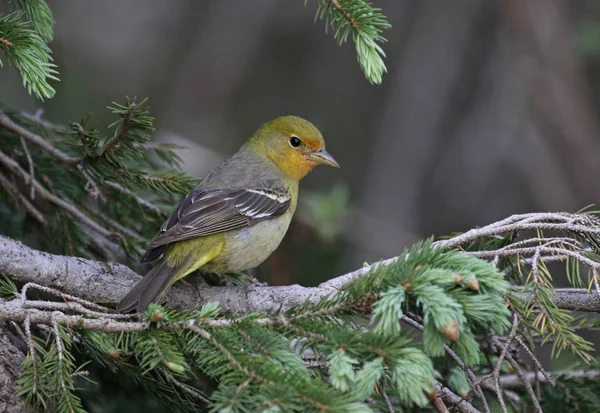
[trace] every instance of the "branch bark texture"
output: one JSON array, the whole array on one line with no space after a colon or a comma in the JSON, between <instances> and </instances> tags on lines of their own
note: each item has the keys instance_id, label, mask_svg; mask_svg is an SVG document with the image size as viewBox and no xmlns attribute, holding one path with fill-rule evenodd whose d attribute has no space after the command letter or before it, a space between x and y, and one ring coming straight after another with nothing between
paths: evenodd
<instances>
[{"instance_id":1,"label":"branch bark texture","mask_svg":"<svg viewBox=\"0 0 600 413\"><path fill-rule=\"evenodd\" d=\"M20 242L0 235L0 273L18 282L26 283L31 282L60 290L67 294L72 294L87 300L109 304L115 303L142 277L122 264L98 262L81 258L55 255L31 249ZM220 303L223 312L233 314L253 312L272 313L276 311L307 302L315 303L324 297L335 292L354 279L363 275L376 265L388 265L393 262L393 258L332 279L315 287L304 287L299 285L283 286L217 287L201 287L197 289L175 285L167 296L166 305L175 308L187 308L216 301ZM588 293L586 289L557 289L555 300L559 308L581 311L600 312L600 300L597 295ZM528 293L516 293L525 299Z\"/></svg>"},{"instance_id":2,"label":"branch bark texture","mask_svg":"<svg viewBox=\"0 0 600 413\"><path fill-rule=\"evenodd\" d=\"M0 413L26 413L35 412L35 409L25 408L23 398L14 396L17 389L16 384L21 372L21 365L24 359L24 354L17 345L16 339L8 330L0 328ZM0 305L4 303L0 300Z\"/></svg>"}]
</instances>

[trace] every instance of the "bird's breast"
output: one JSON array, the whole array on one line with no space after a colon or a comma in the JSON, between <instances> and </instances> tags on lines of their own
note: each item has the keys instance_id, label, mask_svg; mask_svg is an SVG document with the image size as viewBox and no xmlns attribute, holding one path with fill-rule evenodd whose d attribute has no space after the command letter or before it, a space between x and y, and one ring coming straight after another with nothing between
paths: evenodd
<instances>
[{"instance_id":1,"label":"bird's breast","mask_svg":"<svg viewBox=\"0 0 600 413\"><path fill-rule=\"evenodd\" d=\"M293 213L289 210L281 216L259 222L252 226L225 233L226 244L219 258L208 265L205 270L213 272L238 272L257 267L269 257L280 244L288 229Z\"/></svg>"}]
</instances>

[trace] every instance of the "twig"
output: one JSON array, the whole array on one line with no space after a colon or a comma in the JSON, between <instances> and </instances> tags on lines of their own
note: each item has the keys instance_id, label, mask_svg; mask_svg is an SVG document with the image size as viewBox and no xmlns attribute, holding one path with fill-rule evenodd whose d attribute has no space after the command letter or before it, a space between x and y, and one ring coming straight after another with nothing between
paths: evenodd
<instances>
[{"instance_id":1,"label":"twig","mask_svg":"<svg viewBox=\"0 0 600 413\"><path fill-rule=\"evenodd\" d=\"M74 205L54 195L36 181L31 180L37 192L41 197L61 208L84 225L103 236L109 239L113 239L116 235L116 234L107 230L85 215ZM0 152L0 162L12 172L20 176L27 182L30 180L30 176L26 171L21 168L19 164L1 151Z\"/></svg>"},{"instance_id":2,"label":"twig","mask_svg":"<svg viewBox=\"0 0 600 413\"><path fill-rule=\"evenodd\" d=\"M26 157L28 161L29 168L30 182L29 181L30 187L30 199L33 200L35 199L35 188L33 184L34 179L35 181L34 168L34 164L30 153L25 140L22 135L20 138Z\"/></svg>"},{"instance_id":3,"label":"twig","mask_svg":"<svg viewBox=\"0 0 600 413\"><path fill-rule=\"evenodd\" d=\"M87 309L80 304L76 303L64 303L51 301L29 300L22 304L24 309L54 310L59 310L63 312L75 312L92 317L103 318L117 320L125 320L137 317L136 315L130 314L108 313L94 311Z\"/></svg>"},{"instance_id":4,"label":"twig","mask_svg":"<svg viewBox=\"0 0 600 413\"><path fill-rule=\"evenodd\" d=\"M455 361L464 372L470 385L474 389L485 408L486 412L490 412L490 409L482 389L478 383L476 383L476 376L463 360L448 346L444 344L444 349L449 356ZM401 320L423 332L424 330L424 326L412 318L408 317L410 315L414 317L410 312L408 315L402 314Z\"/></svg>"},{"instance_id":5,"label":"twig","mask_svg":"<svg viewBox=\"0 0 600 413\"><path fill-rule=\"evenodd\" d=\"M178 381L170 372L164 371L167 378L171 383L185 393L191 396L195 399L207 404L211 406L212 402L199 392L196 390Z\"/></svg>"},{"instance_id":6,"label":"twig","mask_svg":"<svg viewBox=\"0 0 600 413\"><path fill-rule=\"evenodd\" d=\"M30 168L29 175L34 181L33 160L25 142L25 138L39 146L47 152L59 159L62 163L76 167L86 180L86 189L93 198L100 198L104 200L102 193L90 174L84 169L81 158L76 158L69 155L54 146L46 139L39 135L37 135L15 123L7 115L0 111L0 124L20 135L24 150L27 157ZM26 113L21 113L21 116L33 122L38 123L44 127L51 130L58 130L57 126L41 119L41 110L39 110L33 115ZM35 186L31 184L31 198L33 199Z\"/></svg>"},{"instance_id":7,"label":"twig","mask_svg":"<svg viewBox=\"0 0 600 413\"><path fill-rule=\"evenodd\" d=\"M472 405L459 396L454 393L449 389L440 383L436 381L435 385L438 395L445 403L454 407L463 413L482 413Z\"/></svg>"},{"instance_id":8,"label":"twig","mask_svg":"<svg viewBox=\"0 0 600 413\"><path fill-rule=\"evenodd\" d=\"M600 298L600 284L598 280L598 276L599 277L597 268L592 268L592 279L597 293Z\"/></svg>"},{"instance_id":9,"label":"twig","mask_svg":"<svg viewBox=\"0 0 600 413\"><path fill-rule=\"evenodd\" d=\"M528 255L532 254L534 255L544 253L571 257L592 268L600 268L600 263L588 258L581 253L565 249L553 247L536 247L520 248L499 250L466 252L470 255L480 258L493 258L497 256L505 257L508 256Z\"/></svg>"},{"instance_id":10,"label":"twig","mask_svg":"<svg viewBox=\"0 0 600 413\"><path fill-rule=\"evenodd\" d=\"M89 207L86 209L95 216L105 222L110 226L120 233L120 236L128 236L133 238L138 241L148 241L134 230L127 227L114 220L95 208Z\"/></svg>"},{"instance_id":11,"label":"twig","mask_svg":"<svg viewBox=\"0 0 600 413\"><path fill-rule=\"evenodd\" d=\"M20 112L20 116L28 120L41 126L45 129L55 132L60 130L62 128L58 125L53 123L42 118L43 110L39 109L33 114L26 112Z\"/></svg>"},{"instance_id":12,"label":"twig","mask_svg":"<svg viewBox=\"0 0 600 413\"><path fill-rule=\"evenodd\" d=\"M587 233L600 233L600 228L593 228L597 226L598 220L589 215L562 213L531 213L527 214L517 214L484 227L470 230L449 240L441 241L441 245L445 248L455 248L479 239L491 237L517 231L532 230L554 230Z\"/></svg>"},{"instance_id":13,"label":"twig","mask_svg":"<svg viewBox=\"0 0 600 413\"><path fill-rule=\"evenodd\" d=\"M131 108L123 118L121 126L118 132L106 142L104 152L110 153L119 146L122 141L127 137L131 126L133 110L135 107L134 103Z\"/></svg>"},{"instance_id":14,"label":"twig","mask_svg":"<svg viewBox=\"0 0 600 413\"><path fill-rule=\"evenodd\" d=\"M62 341L58 324L54 316L52 316L51 325L53 333L55 337L55 342L57 347L59 378L60 386L63 397L66 402L70 404L70 399L68 396L69 390L66 388L66 384L62 372L64 360L64 349ZM74 411L72 408L69 410Z\"/></svg>"},{"instance_id":15,"label":"twig","mask_svg":"<svg viewBox=\"0 0 600 413\"><path fill-rule=\"evenodd\" d=\"M531 213L529 214L518 214L480 228L476 228L447 240L436 241L435 245L445 249L452 249L477 240L494 237L518 231L535 230L553 230L577 233L600 234L600 220L590 215L562 213ZM394 257L362 268L358 270L335 278L321 284L320 287L335 290L339 290L356 278L360 277L378 267L383 267L393 264L398 258ZM486 258L495 259L497 254L494 250L487 253ZM468 251L468 254L477 256L475 252ZM505 252L505 256L512 255ZM565 250L559 249L561 253Z\"/></svg>"},{"instance_id":16,"label":"twig","mask_svg":"<svg viewBox=\"0 0 600 413\"><path fill-rule=\"evenodd\" d=\"M381 390L381 394L383 398L387 408L390 413L395 413L395 410L393 406L389 397L383 388Z\"/></svg>"},{"instance_id":17,"label":"twig","mask_svg":"<svg viewBox=\"0 0 600 413\"><path fill-rule=\"evenodd\" d=\"M1 171L0 173L0 183L13 198L24 207L31 216L44 225L48 224L42 213L20 192L9 180Z\"/></svg>"},{"instance_id":18,"label":"twig","mask_svg":"<svg viewBox=\"0 0 600 413\"><path fill-rule=\"evenodd\" d=\"M0 110L0 125L1 125L11 130L22 137L39 146L49 153L58 158L64 163L67 164L74 165L80 162L80 158L75 158L70 156L56 148L49 142L41 136L37 135L15 123L4 113Z\"/></svg>"},{"instance_id":19,"label":"twig","mask_svg":"<svg viewBox=\"0 0 600 413\"><path fill-rule=\"evenodd\" d=\"M362 30L359 24L353 16L348 11L344 9L339 0L330 0L335 7L339 9L349 22L350 22L357 32L361 32Z\"/></svg>"},{"instance_id":20,"label":"twig","mask_svg":"<svg viewBox=\"0 0 600 413\"><path fill-rule=\"evenodd\" d=\"M534 410L540 413L544 413L534 391L530 381L526 380L525 375L523 371L520 366L512 356L511 354L507 353L506 358L509 363L513 368L516 373L519 377L531 399L533 404ZM493 340L494 344L500 348L502 348L502 345L498 339L494 338Z\"/></svg>"},{"instance_id":21,"label":"twig","mask_svg":"<svg viewBox=\"0 0 600 413\"><path fill-rule=\"evenodd\" d=\"M515 338L516 340L521 346L529 356L531 359L535 364L538 370L546 379L550 384L555 385L555 384L554 380L550 377L541 364L539 360L528 346L524 343L520 337L516 336Z\"/></svg>"},{"instance_id":22,"label":"twig","mask_svg":"<svg viewBox=\"0 0 600 413\"><path fill-rule=\"evenodd\" d=\"M273 384L273 382L265 378L250 370L245 366L239 362L231 352L222 344L217 340L207 331L194 324L192 319L187 324L187 329L188 329L196 333L206 340L210 342L220 352L225 356L232 366L243 372L248 377L263 383L268 384Z\"/></svg>"},{"instance_id":23,"label":"twig","mask_svg":"<svg viewBox=\"0 0 600 413\"><path fill-rule=\"evenodd\" d=\"M21 289L20 297L23 302L28 302L27 293L29 289L36 289L53 295L64 300L69 300L80 304L84 306L91 307L104 312L109 313L111 310L94 302L82 299L82 298L64 293L56 289L51 288L32 282L27 282Z\"/></svg>"},{"instance_id":24,"label":"twig","mask_svg":"<svg viewBox=\"0 0 600 413\"><path fill-rule=\"evenodd\" d=\"M105 202L106 200L98 186L91 175L86 171L81 163L77 163L77 168L84 177L86 181L85 189L88 193L93 199L100 199Z\"/></svg>"},{"instance_id":25,"label":"twig","mask_svg":"<svg viewBox=\"0 0 600 413\"><path fill-rule=\"evenodd\" d=\"M143 198L139 197L136 193L124 187L117 183L110 181L103 181L104 185L108 186L132 198L139 204L145 207L153 212L157 214L161 214L162 212L160 208L154 205Z\"/></svg>"},{"instance_id":26,"label":"twig","mask_svg":"<svg viewBox=\"0 0 600 413\"><path fill-rule=\"evenodd\" d=\"M38 382L36 362L37 358L37 354L35 349L34 340L31 331L31 320L29 315L26 315L23 321L27 344L29 352L29 356L31 357L33 366L33 381L34 381L32 389L32 393L35 394L37 393L37 386Z\"/></svg>"},{"instance_id":27,"label":"twig","mask_svg":"<svg viewBox=\"0 0 600 413\"><path fill-rule=\"evenodd\" d=\"M577 379L578 378L582 379L595 380L600 378L600 370L559 370L550 373L549 376L556 377L565 377ZM506 389L517 389L522 388L523 384L518 374L506 374L500 376L500 385ZM523 374L523 379L531 383L532 383L537 379L540 383L553 385L554 378L552 381L548 381L547 377L540 372L528 372Z\"/></svg>"},{"instance_id":28,"label":"twig","mask_svg":"<svg viewBox=\"0 0 600 413\"><path fill-rule=\"evenodd\" d=\"M518 316L515 312L513 315L512 328L506 341L503 347L499 358L495 368L493 369L492 374L495 384L495 389L498 400L502 408L504 413L508 413L505 402L503 396L503 392L501 387L499 383L499 377L501 368L505 358L508 354L509 348L513 340L516 336L519 322L518 321Z\"/></svg>"}]
</instances>

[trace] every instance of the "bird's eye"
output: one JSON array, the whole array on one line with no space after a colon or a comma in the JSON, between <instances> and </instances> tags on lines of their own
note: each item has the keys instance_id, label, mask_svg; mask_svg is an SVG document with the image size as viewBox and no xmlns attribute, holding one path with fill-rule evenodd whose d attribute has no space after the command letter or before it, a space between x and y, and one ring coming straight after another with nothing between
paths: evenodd
<instances>
[{"instance_id":1,"label":"bird's eye","mask_svg":"<svg viewBox=\"0 0 600 413\"><path fill-rule=\"evenodd\" d=\"M292 136L290 139L290 143L292 147L299 147L301 144L301 140L296 136Z\"/></svg>"}]
</instances>

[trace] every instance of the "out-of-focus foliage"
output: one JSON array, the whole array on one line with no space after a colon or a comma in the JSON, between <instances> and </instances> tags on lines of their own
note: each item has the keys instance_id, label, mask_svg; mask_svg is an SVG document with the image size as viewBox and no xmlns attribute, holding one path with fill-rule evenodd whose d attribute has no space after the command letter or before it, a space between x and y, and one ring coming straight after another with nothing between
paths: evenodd
<instances>
[{"instance_id":1,"label":"out-of-focus foliage","mask_svg":"<svg viewBox=\"0 0 600 413\"><path fill-rule=\"evenodd\" d=\"M53 37L53 28L54 24L53 15L44 0L19 0L11 3L17 10L5 15L0 15L0 49L4 52L7 62L17 68L22 76L23 84L30 94L34 94L38 99L50 98L54 96L55 90L50 84L51 80L57 81L58 72L51 56L51 50L47 44ZM4 64L0 59L0 68Z\"/></svg>"}]
</instances>

